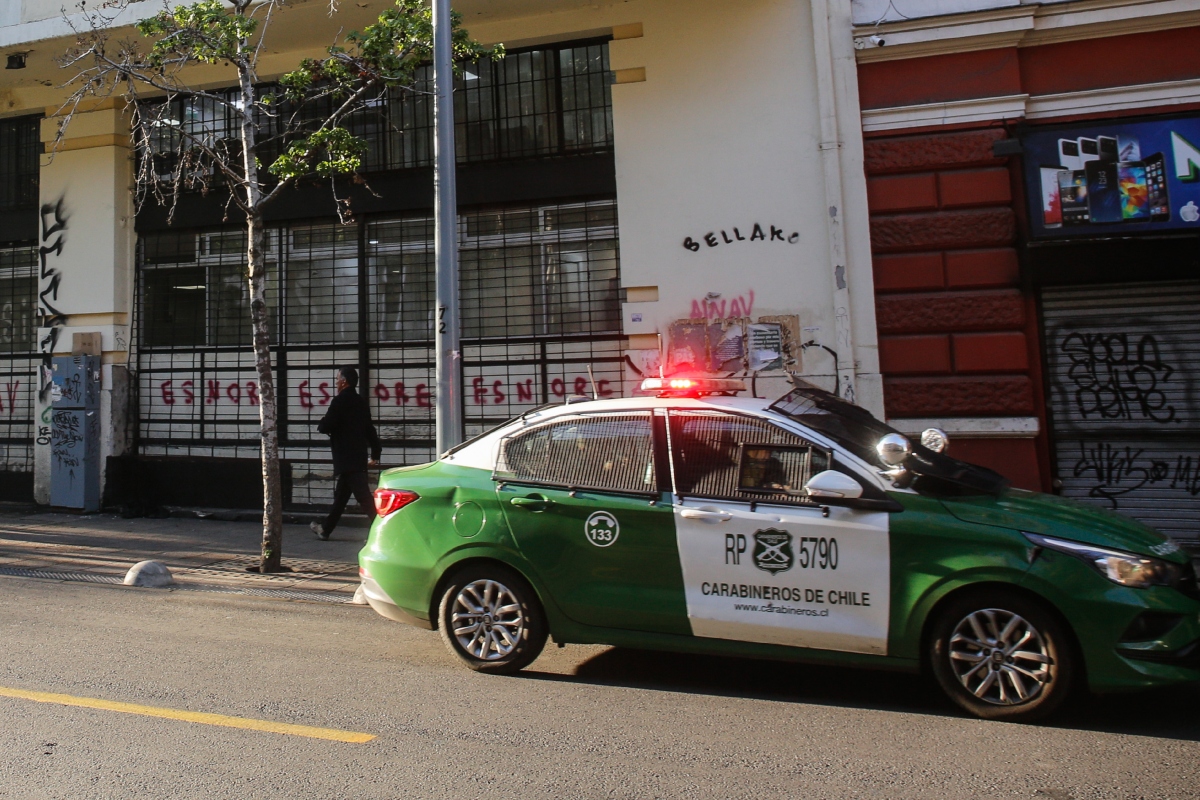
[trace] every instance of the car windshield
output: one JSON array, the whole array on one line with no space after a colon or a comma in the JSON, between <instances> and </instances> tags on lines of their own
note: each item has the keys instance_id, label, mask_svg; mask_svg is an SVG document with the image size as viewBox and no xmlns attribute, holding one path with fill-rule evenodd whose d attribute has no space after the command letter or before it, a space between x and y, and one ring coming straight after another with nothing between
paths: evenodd
<instances>
[{"instance_id":1,"label":"car windshield","mask_svg":"<svg viewBox=\"0 0 1200 800\"><path fill-rule=\"evenodd\" d=\"M875 445L886 434L899 432L872 416L869 412L830 393L797 380L795 389L773 404L770 409L786 416L828 437L869 464L880 464ZM991 470L964 462L926 448L914 441L911 454L903 466L915 477L911 487L920 493L937 496L983 494L999 495L1008 485L1008 480Z\"/></svg>"},{"instance_id":2,"label":"car windshield","mask_svg":"<svg viewBox=\"0 0 1200 800\"><path fill-rule=\"evenodd\" d=\"M770 409L786 416L828 437L869 464L878 464L876 444L885 434L898 432L889 426L875 418L864 409L815 387L809 388L798 387L771 405Z\"/></svg>"}]
</instances>

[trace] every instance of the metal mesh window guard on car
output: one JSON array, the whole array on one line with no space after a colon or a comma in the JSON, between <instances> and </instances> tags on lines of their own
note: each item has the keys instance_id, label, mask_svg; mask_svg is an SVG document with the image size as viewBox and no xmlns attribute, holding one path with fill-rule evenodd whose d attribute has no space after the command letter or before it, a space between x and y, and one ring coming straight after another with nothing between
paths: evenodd
<instances>
[{"instance_id":1,"label":"metal mesh window guard on car","mask_svg":"<svg viewBox=\"0 0 1200 800\"><path fill-rule=\"evenodd\" d=\"M494 477L499 480L524 481L569 487L654 494L656 486L653 463L653 443L650 413L581 415L551 422L533 429L519 432L503 440Z\"/></svg>"},{"instance_id":2,"label":"metal mesh window guard on car","mask_svg":"<svg viewBox=\"0 0 1200 800\"><path fill-rule=\"evenodd\" d=\"M698 496L762 502L797 502L797 497L782 493L776 495L741 489L748 482L740 480L746 450L768 451L761 453L751 453L751 468L772 471L771 475L752 476L751 485L777 485L799 492L812 475L829 467L828 454L801 437L766 421L716 412L695 411L691 412L672 412L670 416L670 436L676 492L683 496Z\"/></svg>"},{"instance_id":3,"label":"metal mesh window guard on car","mask_svg":"<svg viewBox=\"0 0 1200 800\"><path fill-rule=\"evenodd\" d=\"M34 399L37 363L35 355L37 273L38 253L36 246L0 246L0 472L32 472Z\"/></svg>"}]
</instances>

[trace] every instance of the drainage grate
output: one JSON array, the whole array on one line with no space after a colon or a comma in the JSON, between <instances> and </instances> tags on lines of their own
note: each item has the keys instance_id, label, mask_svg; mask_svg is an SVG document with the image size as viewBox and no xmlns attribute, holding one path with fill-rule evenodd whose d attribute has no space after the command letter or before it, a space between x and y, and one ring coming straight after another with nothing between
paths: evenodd
<instances>
[{"instance_id":1,"label":"drainage grate","mask_svg":"<svg viewBox=\"0 0 1200 800\"><path fill-rule=\"evenodd\" d=\"M340 604L352 604L352 595L341 592L323 592L287 589L277 589L246 587L224 587L208 585L176 584L168 588L176 590L245 595L260 597ZM116 585L123 585L123 576L10 567L0 567L0 575L7 576L46 579L71 582L83 582Z\"/></svg>"},{"instance_id":2,"label":"drainage grate","mask_svg":"<svg viewBox=\"0 0 1200 800\"><path fill-rule=\"evenodd\" d=\"M83 582L106 584L123 584L123 576L107 575L91 573L68 572L39 569L8 567L0 567L0 575L48 579L64 581Z\"/></svg>"}]
</instances>

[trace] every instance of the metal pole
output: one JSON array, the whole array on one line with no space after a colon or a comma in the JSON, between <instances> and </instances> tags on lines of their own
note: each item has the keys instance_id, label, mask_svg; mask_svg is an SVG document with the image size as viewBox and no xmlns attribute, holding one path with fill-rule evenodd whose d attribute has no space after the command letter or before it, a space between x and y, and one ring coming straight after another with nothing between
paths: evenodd
<instances>
[{"instance_id":1,"label":"metal pole","mask_svg":"<svg viewBox=\"0 0 1200 800\"><path fill-rule=\"evenodd\" d=\"M456 176L454 128L452 41L450 0L433 0L435 118L435 229L436 292L435 342L436 356L436 444L438 456L463 440L461 355L460 342Z\"/></svg>"}]
</instances>

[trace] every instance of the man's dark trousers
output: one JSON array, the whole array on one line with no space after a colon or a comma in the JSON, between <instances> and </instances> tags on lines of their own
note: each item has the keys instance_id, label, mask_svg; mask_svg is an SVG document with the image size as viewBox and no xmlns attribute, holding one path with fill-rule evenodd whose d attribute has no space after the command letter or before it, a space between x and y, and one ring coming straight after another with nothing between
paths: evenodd
<instances>
[{"instance_id":1,"label":"man's dark trousers","mask_svg":"<svg viewBox=\"0 0 1200 800\"><path fill-rule=\"evenodd\" d=\"M322 523L323 529L327 532L332 532L338 523L352 494L358 501L363 511L368 517L368 524L372 523L376 515L373 497L370 487L368 472L360 471L338 474L336 481L333 506L329 514Z\"/></svg>"}]
</instances>

